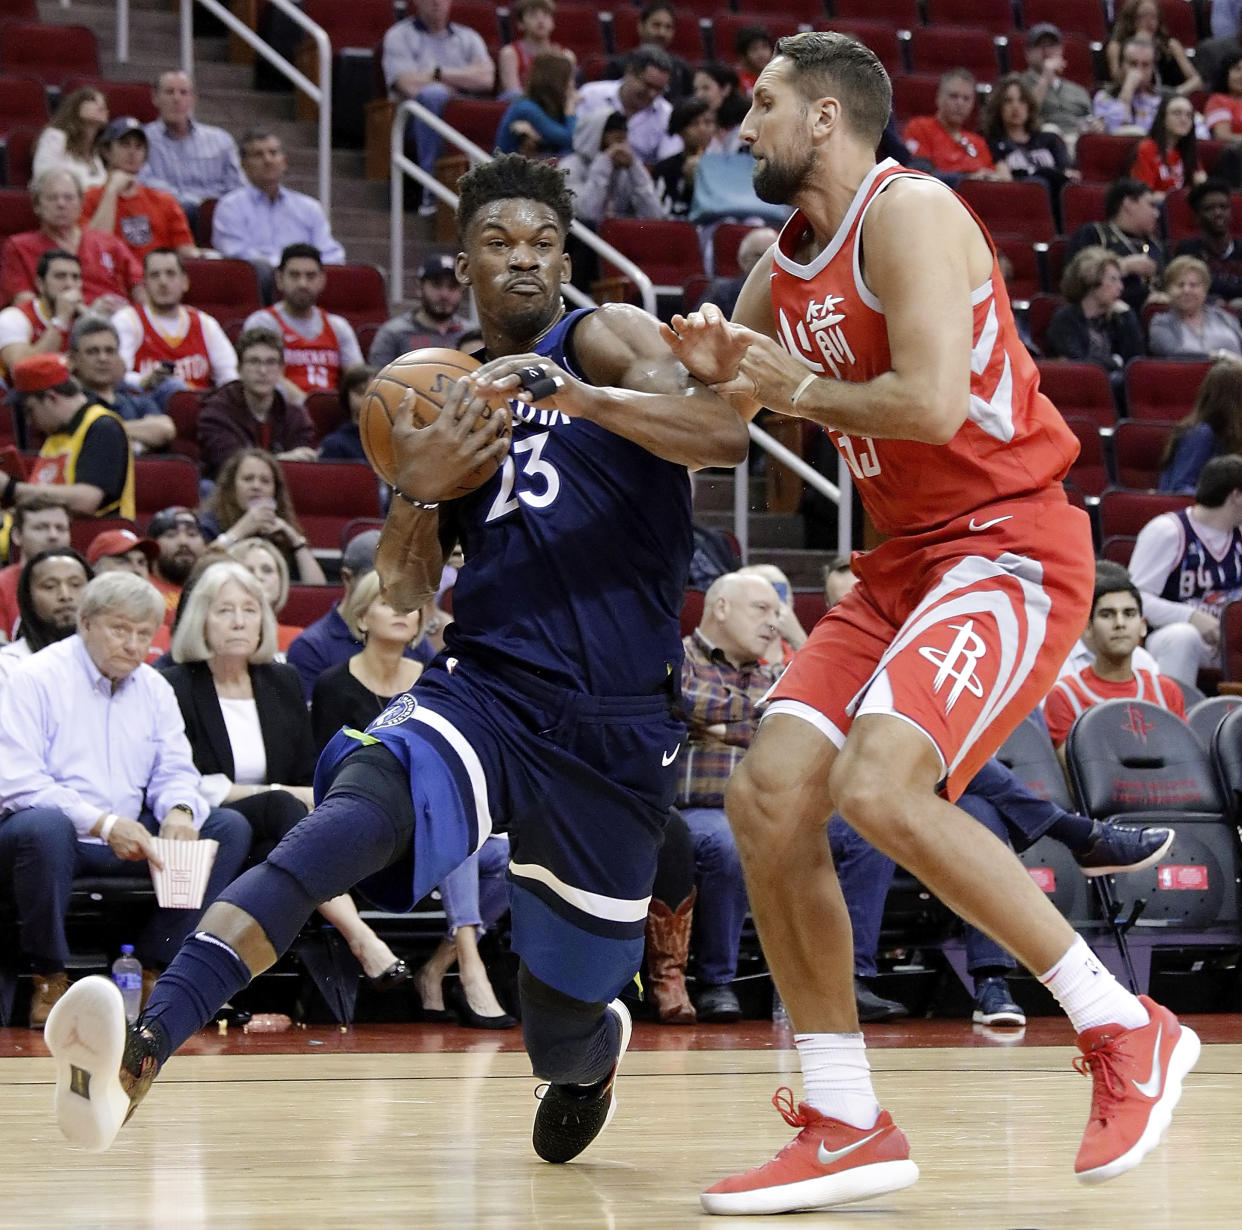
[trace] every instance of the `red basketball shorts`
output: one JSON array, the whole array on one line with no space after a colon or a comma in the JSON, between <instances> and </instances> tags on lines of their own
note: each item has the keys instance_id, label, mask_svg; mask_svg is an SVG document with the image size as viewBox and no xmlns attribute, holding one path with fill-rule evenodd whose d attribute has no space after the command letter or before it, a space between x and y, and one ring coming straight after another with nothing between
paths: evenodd
<instances>
[{"instance_id":1,"label":"red basketball shorts","mask_svg":"<svg viewBox=\"0 0 1242 1230\"><path fill-rule=\"evenodd\" d=\"M1057 491L988 506L927 533L895 538L853 560L859 584L820 621L772 691L764 717L786 712L811 722L840 749L855 718L865 714L893 715L922 730L939 751L946 795L953 800L1020 721L1041 702L1088 620L1094 581L1094 561L1088 518Z\"/></svg>"}]
</instances>

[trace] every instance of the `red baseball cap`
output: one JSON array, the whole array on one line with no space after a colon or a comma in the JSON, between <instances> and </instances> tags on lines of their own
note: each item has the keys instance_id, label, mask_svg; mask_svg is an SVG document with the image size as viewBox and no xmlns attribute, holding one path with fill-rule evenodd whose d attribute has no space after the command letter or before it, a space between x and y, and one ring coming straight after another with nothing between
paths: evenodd
<instances>
[{"instance_id":1,"label":"red baseball cap","mask_svg":"<svg viewBox=\"0 0 1242 1230\"><path fill-rule=\"evenodd\" d=\"M19 393L39 393L67 382L72 379L66 359L62 354L45 353L30 356L17 362L13 369L13 385Z\"/></svg>"},{"instance_id":2,"label":"red baseball cap","mask_svg":"<svg viewBox=\"0 0 1242 1230\"><path fill-rule=\"evenodd\" d=\"M118 529L102 532L94 537L87 548L86 557L92 568L102 557L121 556L134 549L141 549L146 556L149 563L153 563L159 556L159 545L150 538L139 538L134 532L127 529Z\"/></svg>"}]
</instances>

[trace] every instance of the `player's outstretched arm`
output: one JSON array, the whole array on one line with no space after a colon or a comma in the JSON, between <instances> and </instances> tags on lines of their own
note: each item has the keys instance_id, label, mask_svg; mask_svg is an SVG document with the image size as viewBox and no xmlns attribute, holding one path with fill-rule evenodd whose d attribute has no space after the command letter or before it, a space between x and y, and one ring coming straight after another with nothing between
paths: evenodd
<instances>
[{"instance_id":1,"label":"player's outstretched arm","mask_svg":"<svg viewBox=\"0 0 1242 1230\"><path fill-rule=\"evenodd\" d=\"M592 421L667 460L693 468L736 465L746 457L749 439L744 422L728 402L690 375L661 338L656 320L641 309L623 304L606 305L584 318L573 334L573 356L590 383L578 380L544 356L528 354L493 360L472 373L470 378L487 397L508 396ZM536 398L521 389L519 371L535 366L558 384L552 393Z\"/></svg>"}]
</instances>

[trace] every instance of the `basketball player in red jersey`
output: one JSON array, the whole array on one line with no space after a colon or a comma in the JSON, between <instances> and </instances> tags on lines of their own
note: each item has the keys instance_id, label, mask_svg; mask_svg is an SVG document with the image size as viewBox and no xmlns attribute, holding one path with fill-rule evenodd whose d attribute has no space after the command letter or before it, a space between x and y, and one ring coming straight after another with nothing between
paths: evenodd
<instances>
[{"instance_id":1,"label":"basketball player in red jersey","mask_svg":"<svg viewBox=\"0 0 1242 1230\"><path fill-rule=\"evenodd\" d=\"M847 36L816 31L783 39L760 77L740 133L754 153L756 192L797 209L744 287L731 324L713 305L672 321L664 337L690 371L751 415L761 406L822 424L850 466L867 510L888 541L855 561L859 584L819 623L777 686L751 749L730 782L726 806L737 837L760 939L795 1029L807 1096L797 1108L786 1089L773 1100L799 1136L772 1161L712 1186L701 1198L709 1213L771 1213L839 1204L908 1186L919 1177L905 1137L875 1099L855 1009L849 922L823 833L835 807L858 832L1034 970L1072 1018L1082 1053L1075 1065L1095 1078L1091 1115L1075 1168L1080 1180L1097 1183L1132 1168L1159 1140L1200 1048L1196 1036L1163 1007L1125 991L1067 925L1012 853L949 802L1047 691L1086 620L1094 577L1088 519L1067 504L1060 483L1077 450L1066 426L1038 389L1036 370L1019 340L991 242L979 221L944 184L873 156L891 108L891 84L874 54Z\"/></svg>"}]
</instances>

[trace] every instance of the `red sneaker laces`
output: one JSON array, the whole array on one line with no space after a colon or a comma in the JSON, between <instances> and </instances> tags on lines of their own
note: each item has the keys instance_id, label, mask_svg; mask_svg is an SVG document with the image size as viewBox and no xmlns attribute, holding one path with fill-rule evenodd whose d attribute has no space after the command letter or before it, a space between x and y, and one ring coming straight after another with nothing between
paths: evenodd
<instances>
[{"instance_id":1,"label":"red sneaker laces","mask_svg":"<svg viewBox=\"0 0 1242 1230\"><path fill-rule=\"evenodd\" d=\"M788 1087L780 1087L771 1099L772 1103L788 1124L792 1127L805 1128L813 1121L794 1104L792 1090Z\"/></svg>"},{"instance_id":2,"label":"red sneaker laces","mask_svg":"<svg viewBox=\"0 0 1242 1230\"><path fill-rule=\"evenodd\" d=\"M1072 1061L1074 1068L1084 1076L1090 1074L1093 1079L1093 1095L1092 1106L1093 1116L1106 1123L1108 1113L1122 1098L1125 1092L1125 1081L1116 1066L1122 1054L1115 1038L1105 1037L1097 1047Z\"/></svg>"}]
</instances>

